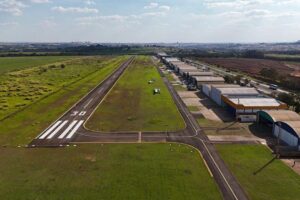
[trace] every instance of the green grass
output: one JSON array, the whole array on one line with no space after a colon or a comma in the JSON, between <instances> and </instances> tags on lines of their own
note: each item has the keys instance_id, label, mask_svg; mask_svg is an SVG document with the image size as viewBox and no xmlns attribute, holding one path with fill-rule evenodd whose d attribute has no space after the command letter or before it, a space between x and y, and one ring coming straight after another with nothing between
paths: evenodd
<instances>
[{"instance_id":1,"label":"green grass","mask_svg":"<svg viewBox=\"0 0 300 200\"><path fill-rule=\"evenodd\" d=\"M164 84L157 70L151 61L149 57L139 56L129 68L125 72L123 76L118 81L114 88L105 99L91 118L86 125L87 128L97 131L111 132L120 131L167 131L183 129L185 125L181 116L168 90ZM161 94L153 95L153 88L161 88ZM147 82L151 80L155 80L151 85Z\"/></svg>"},{"instance_id":2,"label":"green grass","mask_svg":"<svg viewBox=\"0 0 300 200\"><path fill-rule=\"evenodd\" d=\"M299 199L300 195L300 176L278 159L273 161L272 160L274 156L266 147L259 145L217 145L217 148L221 155L221 156L247 193L252 200L263 200L267 199L278 200L282 200Z\"/></svg>"},{"instance_id":3,"label":"green grass","mask_svg":"<svg viewBox=\"0 0 300 200\"><path fill-rule=\"evenodd\" d=\"M204 133L208 135L220 135L218 136L226 135L236 135L249 136L250 132L249 127L247 123L240 123L235 121L229 122L221 122L217 121L209 120L203 117L197 119L199 125L204 129Z\"/></svg>"},{"instance_id":4,"label":"green grass","mask_svg":"<svg viewBox=\"0 0 300 200\"><path fill-rule=\"evenodd\" d=\"M124 56L125 57L120 57L98 63L97 58L96 60L97 64L94 72L71 84L67 87L63 87L57 91L45 97L30 105L16 114L0 122L0 144L9 146L14 145L22 145L27 144L41 132L77 101L114 71L121 63L125 61L128 57ZM81 68L87 67L85 64Z\"/></svg>"},{"instance_id":5,"label":"green grass","mask_svg":"<svg viewBox=\"0 0 300 200\"><path fill-rule=\"evenodd\" d=\"M5 73L17 70L19 70L28 68L38 66L52 63L59 62L76 58L77 57L63 56L30 56L26 57L0 57L0 75L1 75Z\"/></svg>"},{"instance_id":6,"label":"green grass","mask_svg":"<svg viewBox=\"0 0 300 200\"><path fill-rule=\"evenodd\" d=\"M285 59L292 58L300 58L300 55L296 55L282 54L266 54L265 57L270 58L281 58Z\"/></svg>"},{"instance_id":7,"label":"green grass","mask_svg":"<svg viewBox=\"0 0 300 200\"><path fill-rule=\"evenodd\" d=\"M102 199L119 200L127 199L136 200L145 199L153 200L166 199L197 199L210 200L222 199L213 178L211 178L198 152L188 146L175 144L135 144L111 144L109 145L86 145L74 147L51 149L39 149L5 148L0 149L0 169L1 173L0 180L0 199L11 200L15 200L20 199L24 200L41 199L45 200L60 199L70 199L74 200L85 199Z\"/></svg>"},{"instance_id":8,"label":"green grass","mask_svg":"<svg viewBox=\"0 0 300 200\"><path fill-rule=\"evenodd\" d=\"M3 74L0 78L0 120L13 113L21 109L62 88L63 87L67 87L71 84L102 68L104 61L109 59L109 57L83 57L83 58L61 63L58 63L24 69Z\"/></svg>"}]
</instances>

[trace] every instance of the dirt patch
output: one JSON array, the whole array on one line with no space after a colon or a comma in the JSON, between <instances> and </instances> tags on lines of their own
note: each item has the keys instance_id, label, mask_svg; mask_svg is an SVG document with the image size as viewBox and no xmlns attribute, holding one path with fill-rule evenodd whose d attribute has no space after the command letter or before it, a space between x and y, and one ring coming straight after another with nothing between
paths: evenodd
<instances>
[{"instance_id":1,"label":"dirt patch","mask_svg":"<svg viewBox=\"0 0 300 200\"><path fill-rule=\"evenodd\" d=\"M210 64L224 67L229 69L233 71L241 71L254 75L258 75L262 69L266 68L270 68L275 69L281 74L285 75L289 75L295 71L296 66L299 68L300 64L293 64L293 68L291 65L284 62L270 60L262 59L254 59L234 58L202 58L201 60L205 62Z\"/></svg>"}]
</instances>

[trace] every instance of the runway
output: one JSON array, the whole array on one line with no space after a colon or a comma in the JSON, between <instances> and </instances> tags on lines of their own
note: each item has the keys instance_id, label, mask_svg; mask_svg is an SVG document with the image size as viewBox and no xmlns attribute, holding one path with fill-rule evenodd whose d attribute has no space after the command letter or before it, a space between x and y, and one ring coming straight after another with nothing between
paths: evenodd
<instances>
[{"instance_id":1,"label":"runway","mask_svg":"<svg viewBox=\"0 0 300 200\"><path fill-rule=\"evenodd\" d=\"M29 145L29 147L57 147L75 143L130 143L153 142L174 142L188 144L198 149L201 153L222 193L224 199L241 200L248 199L245 193L237 181L218 154L214 146L209 140L207 136L202 132L201 128L173 87L170 83L167 78L165 78L159 68L159 71L162 76L164 82L171 94L186 124L186 129L179 132L141 132L101 133L92 131L85 129L83 125L92 114L99 104L117 81L122 74L134 59L134 57L132 57L124 63L113 73L82 99L61 117L35 138Z\"/></svg>"}]
</instances>

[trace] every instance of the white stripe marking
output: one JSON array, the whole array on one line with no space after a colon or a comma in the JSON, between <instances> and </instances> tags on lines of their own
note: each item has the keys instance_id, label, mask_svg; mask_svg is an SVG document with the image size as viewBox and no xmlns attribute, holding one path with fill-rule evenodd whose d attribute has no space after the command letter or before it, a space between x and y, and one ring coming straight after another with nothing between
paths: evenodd
<instances>
[{"instance_id":1,"label":"white stripe marking","mask_svg":"<svg viewBox=\"0 0 300 200\"><path fill-rule=\"evenodd\" d=\"M51 133L62 121L57 121L54 125L45 132L39 139L45 139L47 135Z\"/></svg>"},{"instance_id":2,"label":"white stripe marking","mask_svg":"<svg viewBox=\"0 0 300 200\"><path fill-rule=\"evenodd\" d=\"M76 120L74 121L69 125L67 129L65 129L65 130L59 137L59 139L63 139L67 134L74 126L78 121Z\"/></svg>"},{"instance_id":3,"label":"white stripe marking","mask_svg":"<svg viewBox=\"0 0 300 200\"><path fill-rule=\"evenodd\" d=\"M65 125L66 123L67 125L68 121L64 121L56 130L52 132L53 133L46 138L48 139L52 139Z\"/></svg>"},{"instance_id":4,"label":"white stripe marking","mask_svg":"<svg viewBox=\"0 0 300 200\"><path fill-rule=\"evenodd\" d=\"M86 111L81 111L83 112L80 112L79 116L84 116L86 113Z\"/></svg>"},{"instance_id":5,"label":"white stripe marking","mask_svg":"<svg viewBox=\"0 0 300 200\"><path fill-rule=\"evenodd\" d=\"M84 122L84 120L81 120L75 127L71 132L66 138L68 139L72 138L75 133L80 127Z\"/></svg>"},{"instance_id":6,"label":"white stripe marking","mask_svg":"<svg viewBox=\"0 0 300 200\"><path fill-rule=\"evenodd\" d=\"M84 107L84 109L88 107L91 102L92 102L94 98L92 98Z\"/></svg>"}]
</instances>

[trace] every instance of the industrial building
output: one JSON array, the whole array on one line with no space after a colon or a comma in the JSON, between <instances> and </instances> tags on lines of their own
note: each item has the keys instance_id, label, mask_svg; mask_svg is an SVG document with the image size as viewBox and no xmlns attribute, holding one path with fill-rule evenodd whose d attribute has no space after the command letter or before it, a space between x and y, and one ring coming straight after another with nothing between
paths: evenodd
<instances>
[{"instance_id":1,"label":"industrial building","mask_svg":"<svg viewBox=\"0 0 300 200\"><path fill-rule=\"evenodd\" d=\"M255 97L259 95L259 93L256 89L252 88L241 87L235 88L237 87L231 88L227 88L214 86L212 87L211 88L211 94L210 96L212 100L216 103L221 106L225 106L225 105L221 97L227 95L225 96L246 97Z\"/></svg>"},{"instance_id":2,"label":"industrial building","mask_svg":"<svg viewBox=\"0 0 300 200\"><path fill-rule=\"evenodd\" d=\"M222 100L227 110L238 119L238 120L243 122L247 121L252 122L256 121L257 112L261 111L262 110L279 110L286 109L287 105L276 100L276 99L268 97L261 96L253 97L234 97L222 96Z\"/></svg>"},{"instance_id":3,"label":"industrial building","mask_svg":"<svg viewBox=\"0 0 300 200\"><path fill-rule=\"evenodd\" d=\"M241 86L233 84L221 84L215 85L207 84L203 84L202 87L202 91L206 96L211 97L211 89L212 87L219 88L241 88Z\"/></svg>"},{"instance_id":4,"label":"industrial building","mask_svg":"<svg viewBox=\"0 0 300 200\"><path fill-rule=\"evenodd\" d=\"M278 138L289 146L292 147L297 148L295 149L300 150L300 116L296 113L292 111L286 110L275 110L267 111L263 110L265 111L259 111L257 114L257 122L265 124L271 127L272 127L272 135Z\"/></svg>"},{"instance_id":5,"label":"industrial building","mask_svg":"<svg viewBox=\"0 0 300 200\"><path fill-rule=\"evenodd\" d=\"M192 77L192 84L194 84L197 88L201 89L202 85L205 84L224 84L225 82L224 78L223 77L207 76L194 76L196 77Z\"/></svg>"},{"instance_id":6,"label":"industrial building","mask_svg":"<svg viewBox=\"0 0 300 200\"><path fill-rule=\"evenodd\" d=\"M214 76L214 73L209 71L203 71L199 70L194 72L189 72L186 77L187 79L188 80L192 82L192 78L194 77L201 76Z\"/></svg>"}]
</instances>

